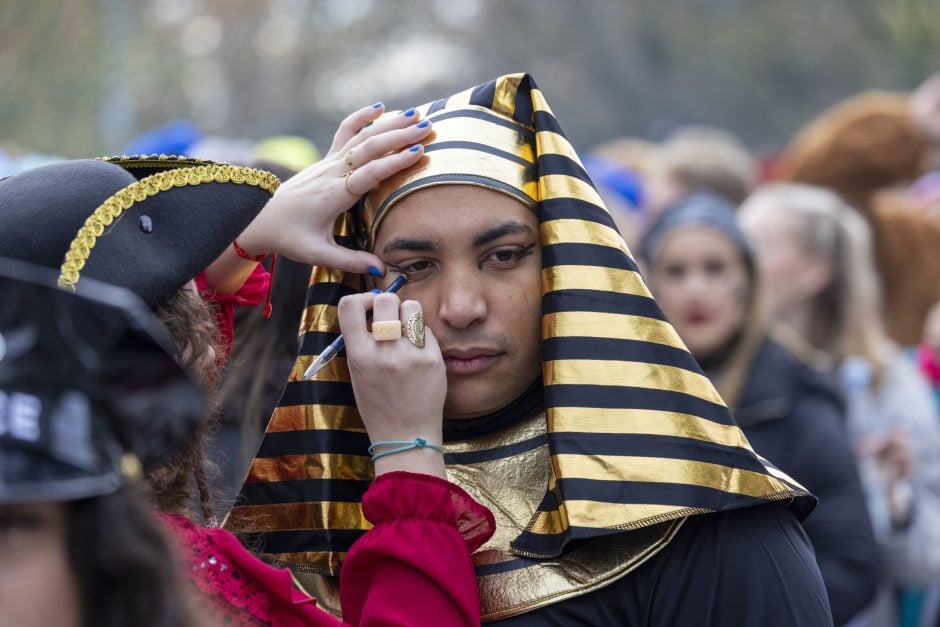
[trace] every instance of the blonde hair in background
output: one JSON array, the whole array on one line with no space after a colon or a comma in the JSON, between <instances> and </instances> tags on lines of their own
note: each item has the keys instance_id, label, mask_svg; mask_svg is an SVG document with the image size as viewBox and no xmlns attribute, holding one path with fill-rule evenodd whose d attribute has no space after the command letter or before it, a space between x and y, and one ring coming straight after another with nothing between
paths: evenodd
<instances>
[{"instance_id":1,"label":"blonde hair in background","mask_svg":"<svg viewBox=\"0 0 940 627\"><path fill-rule=\"evenodd\" d=\"M772 184L759 188L748 202L765 204L793 218L791 232L807 255L814 255L830 263L830 276L826 286L809 301L811 323L805 337L813 346L830 354L837 363L852 355L864 357L873 365L876 386L883 371L887 338L883 325L878 275L875 268L872 235L866 220L835 194L822 188L799 184Z\"/></svg>"},{"instance_id":2,"label":"blonde hair in background","mask_svg":"<svg viewBox=\"0 0 940 627\"><path fill-rule=\"evenodd\" d=\"M765 341L768 333L769 317L765 300L763 283L759 274L752 264L748 269L750 283L745 310L745 316L738 340L732 353L724 363L715 384L716 388L728 407L735 413L739 408L742 393L751 371L751 363Z\"/></svg>"}]
</instances>

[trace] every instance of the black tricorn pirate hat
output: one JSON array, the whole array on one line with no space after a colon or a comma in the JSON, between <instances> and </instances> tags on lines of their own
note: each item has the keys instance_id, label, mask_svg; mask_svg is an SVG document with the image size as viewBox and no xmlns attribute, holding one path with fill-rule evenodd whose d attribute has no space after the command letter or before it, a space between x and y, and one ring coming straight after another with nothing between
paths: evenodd
<instances>
[{"instance_id":1,"label":"black tricorn pirate hat","mask_svg":"<svg viewBox=\"0 0 940 627\"><path fill-rule=\"evenodd\" d=\"M154 467L180 449L201 423L204 412L204 398L199 386L174 359L175 346L150 310L137 296L127 290L88 279L81 282L73 293L56 287L58 271L0 257L0 405L0 503L74 500L106 494L117 490L127 478Z\"/></svg>"},{"instance_id":2,"label":"black tricorn pirate hat","mask_svg":"<svg viewBox=\"0 0 940 627\"><path fill-rule=\"evenodd\" d=\"M159 306L221 254L260 211L280 183L275 176L263 170L186 158L153 155L149 157L118 157L96 160L66 161L32 169L0 181L0 254L60 270L59 286L72 287L88 277L133 290L151 307Z\"/></svg>"}]
</instances>

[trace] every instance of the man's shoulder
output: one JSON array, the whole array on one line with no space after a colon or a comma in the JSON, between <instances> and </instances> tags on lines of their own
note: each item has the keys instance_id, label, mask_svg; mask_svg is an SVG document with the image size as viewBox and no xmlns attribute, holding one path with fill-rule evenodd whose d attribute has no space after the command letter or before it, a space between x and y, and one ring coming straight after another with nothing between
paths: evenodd
<instances>
[{"instance_id":1,"label":"man's shoulder","mask_svg":"<svg viewBox=\"0 0 940 627\"><path fill-rule=\"evenodd\" d=\"M694 624L708 626L743 624L814 626L831 624L831 615L824 587L810 544L795 518L783 502L689 517L669 545L632 573L600 589L506 621L506 625L591 624L632 624L653 626Z\"/></svg>"}]
</instances>

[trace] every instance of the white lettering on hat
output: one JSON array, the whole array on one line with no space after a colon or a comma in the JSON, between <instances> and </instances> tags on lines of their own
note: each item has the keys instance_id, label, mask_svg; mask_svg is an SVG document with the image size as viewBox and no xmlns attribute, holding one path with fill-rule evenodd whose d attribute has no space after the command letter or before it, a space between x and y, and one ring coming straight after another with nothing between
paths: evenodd
<instances>
[{"instance_id":1,"label":"white lettering on hat","mask_svg":"<svg viewBox=\"0 0 940 627\"><path fill-rule=\"evenodd\" d=\"M15 392L11 394L0 392L0 436L9 434L12 438L36 443L40 437L40 419L42 404L38 397L28 394Z\"/></svg>"}]
</instances>

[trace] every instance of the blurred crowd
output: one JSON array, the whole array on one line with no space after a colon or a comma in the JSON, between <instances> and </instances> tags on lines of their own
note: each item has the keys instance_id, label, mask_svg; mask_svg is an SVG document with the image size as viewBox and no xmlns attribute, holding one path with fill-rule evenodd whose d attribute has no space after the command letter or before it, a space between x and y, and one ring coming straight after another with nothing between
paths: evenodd
<instances>
[{"instance_id":1,"label":"blurred crowd","mask_svg":"<svg viewBox=\"0 0 940 627\"><path fill-rule=\"evenodd\" d=\"M940 78L930 79L912 93L864 92L843 101L807 123L781 151L755 156L727 129L683 127L658 145L633 138L616 139L595 148L585 163L632 250L637 253L654 296L732 410L756 451L809 488L820 500L817 511L804 522L829 592L837 625L936 625L940 619L940 310L940 171L935 170L940 127Z\"/></svg>"},{"instance_id":2,"label":"blurred crowd","mask_svg":"<svg viewBox=\"0 0 940 627\"><path fill-rule=\"evenodd\" d=\"M660 143L633 138L616 138L585 153L584 168L594 182L663 311L731 409L755 451L819 497L818 509L804 522L828 590L836 625L913 627L940 624L940 168L940 76L907 93L868 92L855 95L810 120L781 150L755 156L728 129L682 127ZM214 497L218 511L228 510L297 354L296 328L304 306L310 266L281 259L267 292L248 302L242 296L216 302L218 312L228 311L235 329L225 349L232 352L219 386L219 424L206 447L220 469ZM190 122L176 121L136 138L126 154L177 154L268 168L283 180L320 159L316 146L301 137L278 137L259 142L206 137ZM9 147L0 151L0 178L60 159ZM260 305L266 300L275 304L269 321Z\"/></svg>"}]
</instances>

